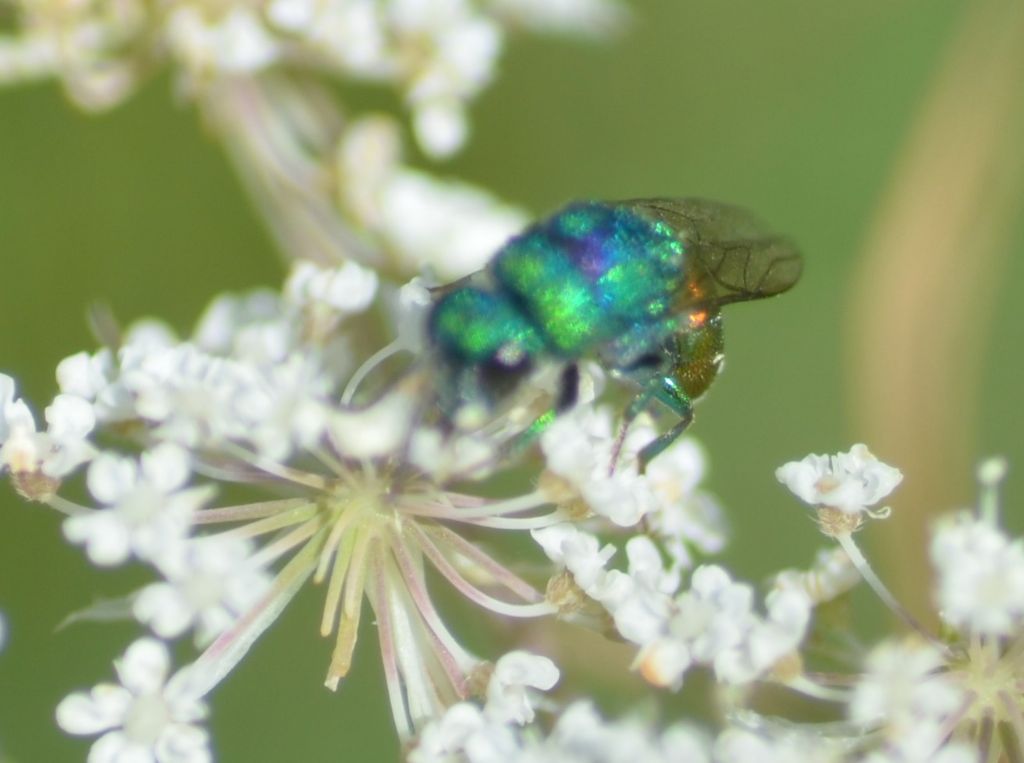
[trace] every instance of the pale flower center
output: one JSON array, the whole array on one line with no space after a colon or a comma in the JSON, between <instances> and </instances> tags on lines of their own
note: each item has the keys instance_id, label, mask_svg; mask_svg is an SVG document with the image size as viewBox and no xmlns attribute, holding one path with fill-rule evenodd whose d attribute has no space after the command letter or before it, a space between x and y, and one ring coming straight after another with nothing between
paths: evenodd
<instances>
[{"instance_id":1,"label":"pale flower center","mask_svg":"<svg viewBox=\"0 0 1024 763\"><path fill-rule=\"evenodd\" d=\"M130 526L141 526L146 524L162 510L162 501L164 496L156 492L149 485L141 485L133 490L117 506L117 512Z\"/></svg>"},{"instance_id":2,"label":"pale flower center","mask_svg":"<svg viewBox=\"0 0 1024 763\"><path fill-rule=\"evenodd\" d=\"M185 586L185 596L194 609L201 611L215 606L219 604L223 595L225 580L223 576L206 573L193 575L187 582Z\"/></svg>"},{"instance_id":3,"label":"pale flower center","mask_svg":"<svg viewBox=\"0 0 1024 763\"><path fill-rule=\"evenodd\" d=\"M131 741L150 747L154 745L172 719L169 707L162 694L158 692L141 696L135 699L127 711L123 727L126 735Z\"/></svg>"},{"instance_id":4,"label":"pale flower center","mask_svg":"<svg viewBox=\"0 0 1024 763\"><path fill-rule=\"evenodd\" d=\"M1019 638L1006 645L997 639L981 638L970 646L965 661L952 670L951 676L958 681L969 697L969 702L963 710L959 724L961 729L965 723L977 733L988 726L995 731L990 741L991 749L989 760L1016 760L1012 753L1009 758L1000 758L1000 751L1019 749L1024 740L1024 703L1021 699L1020 687L1024 676L1024 638Z\"/></svg>"}]
</instances>

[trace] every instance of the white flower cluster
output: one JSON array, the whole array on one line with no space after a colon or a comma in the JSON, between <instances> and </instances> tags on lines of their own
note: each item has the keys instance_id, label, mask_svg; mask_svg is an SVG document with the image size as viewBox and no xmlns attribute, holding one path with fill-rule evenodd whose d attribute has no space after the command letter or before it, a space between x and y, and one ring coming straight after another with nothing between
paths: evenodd
<instances>
[{"instance_id":1,"label":"white flower cluster","mask_svg":"<svg viewBox=\"0 0 1024 763\"><path fill-rule=\"evenodd\" d=\"M883 643L870 654L866 662L864 675L855 688L849 707L850 719L867 727L881 725L886 739L885 758L880 755L875 760L912 761L928 761L943 747L949 730L948 723L964 704L965 696L953 677L940 671L944 664L943 655L928 643L906 643ZM965 757L959 746L953 746L954 752L947 752L946 756L957 755L959 760L974 761L975 757Z\"/></svg>"},{"instance_id":2,"label":"white flower cluster","mask_svg":"<svg viewBox=\"0 0 1024 763\"><path fill-rule=\"evenodd\" d=\"M488 686L486 703L482 706L465 701L449 708L442 717L428 724L408 757L409 763L563 763L614 763L638 760L669 763L707 760L702 754L708 743L700 733L680 726L659 737L642 724L633 722L606 724L590 704L583 702L572 705L562 713L554 729L546 739L539 739L527 725L534 721L535 711L528 689L547 691L558 681L559 673L550 660L520 652L507 654L497 662Z\"/></svg>"},{"instance_id":3,"label":"white flower cluster","mask_svg":"<svg viewBox=\"0 0 1024 763\"><path fill-rule=\"evenodd\" d=\"M25 401L15 397L15 381L10 377L0 373L0 471L6 468L14 476L15 485L24 496L31 499L51 497L63 478L94 455L95 451L88 438L96 424L94 412L89 402L73 394L59 394L45 412L47 431L38 431L34 417Z\"/></svg>"},{"instance_id":4,"label":"white flower cluster","mask_svg":"<svg viewBox=\"0 0 1024 763\"><path fill-rule=\"evenodd\" d=\"M419 746L408 756L410 763L629 763L639 760L649 763L710 763L707 742L700 732L685 726L675 727L659 735L647 725L637 721L605 722L590 703L579 702L564 709L550 735L541 739L510 724L491 721L484 712L470 704L457 705L449 710L442 719L426 729Z\"/></svg>"},{"instance_id":5,"label":"white flower cluster","mask_svg":"<svg viewBox=\"0 0 1024 763\"><path fill-rule=\"evenodd\" d=\"M523 229L528 219L524 212L501 202L492 195L466 183L439 179L403 164L399 126L394 121L382 116L370 116L350 122L338 142L334 167L340 180L338 203L353 226L375 235L394 266L406 273L428 272L442 282L454 280L481 268L489 257L511 236Z\"/></svg>"},{"instance_id":6,"label":"white flower cluster","mask_svg":"<svg viewBox=\"0 0 1024 763\"><path fill-rule=\"evenodd\" d=\"M607 722L589 701L577 701L562 710L550 731L546 733L532 718L514 717L494 710L494 701L489 698L483 707L466 701L449 708L442 717L427 725L408 758L409 763L636 763L749 763L753 761L768 763L826 763L844 760L837 745L817 735L793 729L753 729L737 725L728 727L716 737L692 724L678 723L659 731L650 723L633 717ZM546 690L554 684L553 680L528 684L535 688ZM521 655L519 661L544 659Z\"/></svg>"},{"instance_id":7,"label":"white flower cluster","mask_svg":"<svg viewBox=\"0 0 1024 763\"><path fill-rule=\"evenodd\" d=\"M270 459L286 459L295 449L317 441L325 430L334 376L351 362L342 331L335 331L347 316L365 310L374 298L377 282L375 274L351 262L334 269L321 269L307 263L295 266L284 300L262 291L243 298L225 297L214 302L191 339L183 342L159 324L143 324L130 332L116 354L105 348L92 356L82 352L67 359L56 370L62 390L90 403L97 422L108 426L126 422L144 422L156 439L189 448L211 448L233 442ZM332 337L329 342L307 342L310 332Z\"/></svg>"},{"instance_id":8,"label":"white flower cluster","mask_svg":"<svg viewBox=\"0 0 1024 763\"><path fill-rule=\"evenodd\" d=\"M656 686L679 688L688 669L694 665L712 666L719 681L729 684L745 684L760 678L784 657L796 651L806 632L811 612L811 599L796 588L772 591L765 600L766 617L756 613L754 594L751 586L733 581L726 570L716 565L703 565L692 572L689 589L679 591L680 575L664 568L657 546L646 536L635 536L626 543L628 570L605 569L615 550L610 544L600 548L597 538L567 523L535 531L533 535L550 559L568 570L581 590L608 610L621 637L641 647L635 662L642 676Z\"/></svg>"},{"instance_id":9,"label":"white flower cluster","mask_svg":"<svg viewBox=\"0 0 1024 763\"><path fill-rule=\"evenodd\" d=\"M632 424L617 454L616 423L607 407L583 407L555 421L540 439L548 472L559 479L547 481L546 490L553 501L579 500L586 510L623 528L631 528L643 521L662 539L672 560L673 574L691 565L690 547L703 554L712 554L721 550L726 540L725 524L721 510L710 495L698 489L706 470L705 458L698 444L690 437L679 440L652 462L644 474L639 474L637 456L642 447L655 439L657 432L644 417Z\"/></svg>"},{"instance_id":10,"label":"white flower cluster","mask_svg":"<svg viewBox=\"0 0 1024 763\"><path fill-rule=\"evenodd\" d=\"M936 597L943 620L956 629L990 637L1005 637L1024 631L1024 539L1011 539L997 526L970 513L965 512L938 523L932 539L930 554L938 576Z\"/></svg>"},{"instance_id":11,"label":"white flower cluster","mask_svg":"<svg viewBox=\"0 0 1024 763\"><path fill-rule=\"evenodd\" d=\"M460 0L261 0L255 3L238 0L217 4L196 0L177 0L157 8L137 0L122 0L116 3L81 3L65 8L49 4L14 1L17 34L0 38L0 83L50 75L62 78L71 96L87 109L106 108L125 98L152 69L152 61L169 61L189 90L203 92L231 79L258 77L278 68L329 74L340 78L390 83L398 89L413 112L416 133L425 150L442 156L459 148L467 132L465 105L491 81L507 27L518 24L569 32L612 28L623 15L615 0L575 0L544 4L533 0L506 0L478 3Z\"/></svg>"}]
</instances>

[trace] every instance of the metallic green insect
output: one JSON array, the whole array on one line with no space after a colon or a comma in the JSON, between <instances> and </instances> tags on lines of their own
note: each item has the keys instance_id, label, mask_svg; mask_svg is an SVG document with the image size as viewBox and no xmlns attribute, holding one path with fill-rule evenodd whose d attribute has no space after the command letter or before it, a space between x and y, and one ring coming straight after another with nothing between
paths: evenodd
<instances>
[{"instance_id":1,"label":"metallic green insect","mask_svg":"<svg viewBox=\"0 0 1024 763\"><path fill-rule=\"evenodd\" d=\"M728 205L697 199L648 199L617 202L575 202L505 243L484 269L438 291L427 325L439 365L438 402L444 419L451 422L463 406L480 403L490 408L508 396L542 360L563 363L560 389L555 406L530 429L532 435L577 401L578 360L592 357L615 376L634 382L640 390L625 411L624 428L656 399L680 417L678 423L640 450L640 470L677 439L691 421L693 402L705 392L720 369L723 356L721 307L730 303L764 298L787 291L801 276L802 260L789 239L767 232L749 213Z\"/></svg>"}]
</instances>

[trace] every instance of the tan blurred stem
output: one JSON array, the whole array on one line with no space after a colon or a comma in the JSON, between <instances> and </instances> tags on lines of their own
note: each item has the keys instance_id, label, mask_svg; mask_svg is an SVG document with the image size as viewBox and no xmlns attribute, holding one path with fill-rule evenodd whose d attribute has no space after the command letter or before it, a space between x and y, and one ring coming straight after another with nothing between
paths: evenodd
<instances>
[{"instance_id":1,"label":"tan blurred stem","mask_svg":"<svg viewBox=\"0 0 1024 763\"><path fill-rule=\"evenodd\" d=\"M886 461L899 465L907 477L896 498L894 515L880 535L885 566L896 593L912 611L925 615L928 603L927 527L934 514L968 503L972 462L976 457L976 428L982 360L990 327L996 283L1020 209L1024 179L1021 96L1024 91L1024 3L982 0L967 5L966 15L920 109L869 234L853 285L847 324L848 380L857 439L863 439Z\"/></svg>"},{"instance_id":2,"label":"tan blurred stem","mask_svg":"<svg viewBox=\"0 0 1024 763\"><path fill-rule=\"evenodd\" d=\"M335 199L335 180L329 166L346 121L328 88L313 78L271 72L262 76L228 78L204 91L199 102L205 119L211 124L212 131L221 138L247 190L287 260L307 259L325 266L334 266L351 259L376 269L385 264L374 249L366 245L339 212Z\"/></svg>"}]
</instances>

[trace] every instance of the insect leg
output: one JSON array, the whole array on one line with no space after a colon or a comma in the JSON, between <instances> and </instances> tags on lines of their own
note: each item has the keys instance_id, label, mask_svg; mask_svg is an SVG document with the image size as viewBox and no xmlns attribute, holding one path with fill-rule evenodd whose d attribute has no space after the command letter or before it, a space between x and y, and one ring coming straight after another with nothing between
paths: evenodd
<instances>
[{"instance_id":1,"label":"insect leg","mask_svg":"<svg viewBox=\"0 0 1024 763\"><path fill-rule=\"evenodd\" d=\"M653 386L652 395L679 416L680 420L667 432L661 435L642 448L638 457L639 473L644 474L650 461L666 449L679 438L692 421L693 417L692 401L673 376L667 376L660 378Z\"/></svg>"},{"instance_id":2,"label":"insect leg","mask_svg":"<svg viewBox=\"0 0 1024 763\"><path fill-rule=\"evenodd\" d=\"M631 424L636 417L649 406L651 401L657 394L657 387L661 382L660 378L645 385L641 390L630 402L623 414L620 432L613 447L611 460L609 466L609 476L614 473L626 435Z\"/></svg>"},{"instance_id":3,"label":"insect leg","mask_svg":"<svg viewBox=\"0 0 1024 763\"><path fill-rule=\"evenodd\" d=\"M578 366L572 362L562 370L556 400L554 406L540 415L524 430L516 435L506 443L504 451L510 456L514 457L519 455L539 439L554 420L557 415L565 412L574 407L578 399L580 378Z\"/></svg>"},{"instance_id":4,"label":"insect leg","mask_svg":"<svg viewBox=\"0 0 1024 763\"><path fill-rule=\"evenodd\" d=\"M580 380L579 369L575 363L571 363L564 368L561 375L559 385L558 396L555 405L555 409L558 413L562 413L574 407L579 397L579 384Z\"/></svg>"}]
</instances>

